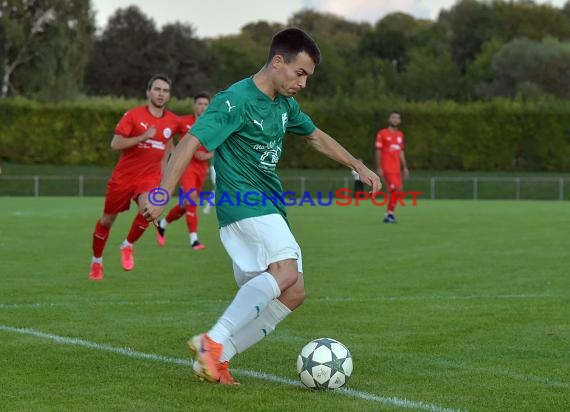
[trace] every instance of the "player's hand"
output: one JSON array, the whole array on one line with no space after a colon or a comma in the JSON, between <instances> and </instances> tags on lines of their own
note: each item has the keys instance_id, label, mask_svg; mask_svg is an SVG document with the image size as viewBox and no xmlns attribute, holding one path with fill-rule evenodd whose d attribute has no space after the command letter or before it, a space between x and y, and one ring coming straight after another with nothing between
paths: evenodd
<instances>
[{"instance_id":1,"label":"player's hand","mask_svg":"<svg viewBox=\"0 0 570 412\"><path fill-rule=\"evenodd\" d=\"M145 219L150 222L155 222L155 225L158 219L163 212L165 207L165 205L160 206L154 205L149 202L145 202L145 204L143 208L142 209L142 214Z\"/></svg>"},{"instance_id":2,"label":"player's hand","mask_svg":"<svg viewBox=\"0 0 570 412\"><path fill-rule=\"evenodd\" d=\"M355 171L359 174L361 181L368 185L372 187L372 193L379 192L382 187L381 181L379 176L363 165Z\"/></svg>"},{"instance_id":3,"label":"player's hand","mask_svg":"<svg viewBox=\"0 0 570 412\"><path fill-rule=\"evenodd\" d=\"M404 168L403 171L403 175L404 179L408 179L409 177L409 172L408 168Z\"/></svg>"},{"instance_id":4,"label":"player's hand","mask_svg":"<svg viewBox=\"0 0 570 412\"><path fill-rule=\"evenodd\" d=\"M154 137L156 133L156 127L154 126L152 126L148 128L143 135L144 138L143 141L150 139Z\"/></svg>"}]
</instances>

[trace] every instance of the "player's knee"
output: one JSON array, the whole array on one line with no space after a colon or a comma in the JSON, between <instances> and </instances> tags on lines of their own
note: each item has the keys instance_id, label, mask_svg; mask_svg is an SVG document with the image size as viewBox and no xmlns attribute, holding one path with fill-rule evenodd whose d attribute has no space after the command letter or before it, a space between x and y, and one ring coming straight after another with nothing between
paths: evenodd
<instances>
[{"instance_id":1,"label":"player's knee","mask_svg":"<svg viewBox=\"0 0 570 412\"><path fill-rule=\"evenodd\" d=\"M100 221L101 225L105 227L111 227L113 224L117 216L118 215L109 215L105 214L101 217Z\"/></svg>"},{"instance_id":2,"label":"player's knee","mask_svg":"<svg viewBox=\"0 0 570 412\"><path fill-rule=\"evenodd\" d=\"M269 267L269 271L278 283L279 287L282 292L290 288L298 282L299 274L297 268L297 264L296 260L290 259L285 260L273 263Z\"/></svg>"}]
</instances>

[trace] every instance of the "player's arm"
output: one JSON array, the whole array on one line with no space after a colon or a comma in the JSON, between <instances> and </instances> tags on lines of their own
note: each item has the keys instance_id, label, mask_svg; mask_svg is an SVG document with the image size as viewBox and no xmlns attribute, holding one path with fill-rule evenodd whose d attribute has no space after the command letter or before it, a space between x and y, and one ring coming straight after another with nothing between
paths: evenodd
<instances>
[{"instance_id":1,"label":"player's arm","mask_svg":"<svg viewBox=\"0 0 570 412\"><path fill-rule=\"evenodd\" d=\"M404 177L406 180L409 176L409 171L408 169L404 151L402 150L400 153L400 159L402 167Z\"/></svg>"},{"instance_id":2,"label":"player's arm","mask_svg":"<svg viewBox=\"0 0 570 412\"><path fill-rule=\"evenodd\" d=\"M190 134L187 134L172 152L161 181L160 188L164 189L171 195L176 185L194 154L201 144L199 140L194 136ZM147 202L143 209L144 211L143 215L147 220L152 221L156 220L161 214L163 212L165 205L159 206Z\"/></svg>"},{"instance_id":3,"label":"player's arm","mask_svg":"<svg viewBox=\"0 0 570 412\"><path fill-rule=\"evenodd\" d=\"M376 161L378 166L378 172L379 176L383 176L383 171L381 161L380 150L376 149L375 152Z\"/></svg>"},{"instance_id":4,"label":"player's arm","mask_svg":"<svg viewBox=\"0 0 570 412\"><path fill-rule=\"evenodd\" d=\"M112 140L110 144L111 149L116 150L123 150L137 145L142 142L154 137L157 129L153 126L144 131L146 132L140 136L130 137L127 138L117 134L114 135Z\"/></svg>"},{"instance_id":5,"label":"player's arm","mask_svg":"<svg viewBox=\"0 0 570 412\"><path fill-rule=\"evenodd\" d=\"M161 171L163 175L164 175L168 161L172 153L174 148L174 144L172 140L172 139L168 141L165 151L164 155L161 161Z\"/></svg>"},{"instance_id":6,"label":"player's arm","mask_svg":"<svg viewBox=\"0 0 570 412\"><path fill-rule=\"evenodd\" d=\"M362 162L358 160L353 156L333 138L323 131L317 128L316 128L314 132L306 138L310 145L318 151L328 157L352 169L358 173L362 181L372 187L373 192L379 191L381 189L381 185L379 177L365 166Z\"/></svg>"},{"instance_id":7,"label":"player's arm","mask_svg":"<svg viewBox=\"0 0 570 412\"><path fill-rule=\"evenodd\" d=\"M194 154L194 158L195 158L198 160L203 161L208 160L212 158L214 154L214 152L210 152L198 151Z\"/></svg>"}]
</instances>

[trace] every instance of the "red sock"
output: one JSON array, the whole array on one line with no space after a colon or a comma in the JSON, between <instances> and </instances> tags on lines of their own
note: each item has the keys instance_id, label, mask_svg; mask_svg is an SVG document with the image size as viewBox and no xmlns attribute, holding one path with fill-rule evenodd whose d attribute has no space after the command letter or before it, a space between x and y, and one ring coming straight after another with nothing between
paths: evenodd
<instances>
[{"instance_id":1,"label":"red sock","mask_svg":"<svg viewBox=\"0 0 570 412\"><path fill-rule=\"evenodd\" d=\"M390 195L389 202L387 208L387 213L389 214L393 214L395 209L398 198L396 195L399 192L396 190L390 190Z\"/></svg>"},{"instance_id":2,"label":"red sock","mask_svg":"<svg viewBox=\"0 0 570 412\"><path fill-rule=\"evenodd\" d=\"M177 205L171 209L165 219L167 223L170 223L176 220L177 220L183 216L185 212L185 208L179 205Z\"/></svg>"},{"instance_id":3,"label":"red sock","mask_svg":"<svg viewBox=\"0 0 570 412\"><path fill-rule=\"evenodd\" d=\"M198 225L197 206L195 205L187 205L186 208L186 221L189 233L196 233L197 231Z\"/></svg>"},{"instance_id":4,"label":"red sock","mask_svg":"<svg viewBox=\"0 0 570 412\"><path fill-rule=\"evenodd\" d=\"M106 227L102 225L99 219L96 224L95 229L93 235L93 240L92 244L93 254L94 257L98 258L102 257L103 251L110 231L110 227Z\"/></svg>"},{"instance_id":5,"label":"red sock","mask_svg":"<svg viewBox=\"0 0 570 412\"><path fill-rule=\"evenodd\" d=\"M134 219L130 230L127 237L127 241L131 243L135 243L142 235L145 231L149 224L149 222L138 212Z\"/></svg>"}]
</instances>

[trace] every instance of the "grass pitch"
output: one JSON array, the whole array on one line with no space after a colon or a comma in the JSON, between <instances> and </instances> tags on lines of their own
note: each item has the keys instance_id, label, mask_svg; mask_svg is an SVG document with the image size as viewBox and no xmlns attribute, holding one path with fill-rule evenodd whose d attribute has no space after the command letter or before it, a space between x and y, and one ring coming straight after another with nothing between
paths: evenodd
<instances>
[{"instance_id":1,"label":"grass pitch","mask_svg":"<svg viewBox=\"0 0 570 412\"><path fill-rule=\"evenodd\" d=\"M418 206L398 209L399 225L382 225L383 209L368 205L357 207L290 207L289 212L293 231L302 248L307 292L307 302L279 326L275 333L231 362L241 388L231 388L202 383L193 378L185 345L187 337L210 328L236 292L229 260L219 241L215 216L200 216L200 239L208 248L198 252L190 249L183 220L169 226L167 247L159 248L150 229L136 245L134 272L121 271L118 246L126 235L135 211L119 215L106 247L104 282L96 283L87 280L92 230L104 204L102 198L0 198L0 370L0 409L8 411L115 410L127 411L222 410L232 411L377 410L561 411L570 410L570 289L568 235L570 216L567 202L421 201ZM299 387L295 371L296 356L305 343L317 337L332 337L344 343L352 351L355 367L349 391L315 392Z\"/></svg>"}]
</instances>

